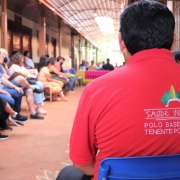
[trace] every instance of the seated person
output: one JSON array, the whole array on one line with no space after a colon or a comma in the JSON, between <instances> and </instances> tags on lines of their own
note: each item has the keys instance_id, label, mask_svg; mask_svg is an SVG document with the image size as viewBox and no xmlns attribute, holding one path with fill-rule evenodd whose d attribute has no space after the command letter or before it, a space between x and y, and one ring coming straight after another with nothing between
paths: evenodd
<instances>
[{"instance_id":1,"label":"seated person","mask_svg":"<svg viewBox=\"0 0 180 180\"><path fill-rule=\"evenodd\" d=\"M114 70L114 68L112 64L110 64L110 59L107 59L107 63L102 66L103 71L104 70L108 70L110 71Z\"/></svg>"},{"instance_id":2,"label":"seated person","mask_svg":"<svg viewBox=\"0 0 180 180\"><path fill-rule=\"evenodd\" d=\"M64 71L62 67L63 63L64 63L65 59L61 57L58 57L57 59L60 64L60 71L58 71L58 68L57 70L55 65L54 67L55 59L51 59L50 57L51 65L49 68L49 69L51 73L51 74L55 74L56 78L58 76L63 77L68 83L69 81L68 88L68 92L71 92L75 90L73 89L75 85L76 77L75 75L67 73L64 73Z\"/></svg>"},{"instance_id":3,"label":"seated person","mask_svg":"<svg viewBox=\"0 0 180 180\"><path fill-rule=\"evenodd\" d=\"M87 71L88 66L85 60L82 60L82 62L79 66L79 70L85 71L86 69Z\"/></svg>"},{"instance_id":4,"label":"seated person","mask_svg":"<svg viewBox=\"0 0 180 180\"><path fill-rule=\"evenodd\" d=\"M24 66L24 56L20 53L18 52L12 56L11 60L8 66L9 66L9 72L11 76L14 72L20 73L25 79L33 74L36 78L38 75L38 71L35 69L31 69L27 70ZM34 92L34 100L37 107L36 110L37 113L40 114L45 115L47 112L43 109L42 105L43 107L45 97L44 96L44 87L42 83L36 80L35 85L30 85L37 87L40 91L42 93L38 93Z\"/></svg>"},{"instance_id":5,"label":"seated person","mask_svg":"<svg viewBox=\"0 0 180 180\"><path fill-rule=\"evenodd\" d=\"M122 157L151 156L176 154L180 154L180 150L179 141L180 137L179 128L175 122L179 124L179 115L173 113L173 111L179 111L180 107L180 96L179 98L180 85L179 81L180 75L180 66L174 62L171 50L176 41L174 32L175 26L175 19L172 12L163 4L157 1L145 0L140 0L126 7L120 17L119 43L121 51L126 61L126 65L100 78L98 78L86 86L80 99L73 125L70 141L70 158L74 166L66 166L60 173L56 180L90 180L98 180L98 169L102 160L109 157ZM142 179L130 177L126 179ZM159 115L162 111L164 115Z\"/></svg>"},{"instance_id":6,"label":"seated person","mask_svg":"<svg viewBox=\"0 0 180 180\"><path fill-rule=\"evenodd\" d=\"M12 129L12 128L8 126L6 121L8 118L10 114L10 116L11 122L16 123L20 121L20 123L24 122L28 120L28 117L24 116L24 119L20 119L15 121L11 118L17 118L19 116L17 112L14 111L11 107L4 99L0 97L0 130L5 131L11 131ZM8 136L4 135L3 136L0 132L0 140L4 140L9 138Z\"/></svg>"},{"instance_id":7,"label":"seated person","mask_svg":"<svg viewBox=\"0 0 180 180\"><path fill-rule=\"evenodd\" d=\"M50 57L50 62L51 66L49 66L49 70L51 74L52 79L54 79L62 81L64 85L63 88L65 91L66 91L69 85L70 80L69 80L67 76L65 76L64 72L59 71L61 70L61 66L60 63L61 65L60 59L63 58L59 56L57 59L53 57L51 59Z\"/></svg>"},{"instance_id":8,"label":"seated person","mask_svg":"<svg viewBox=\"0 0 180 180\"><path fill-rule=\"evenodd\" d=\"M19 76L21 77L17 79L20 81L16 81L16 79L15 78L11 80L11 83L9 80L10 76L8 74L9 72L3 68L3 66L4 58L7 57L8 54L6 50L4 49L0 49L0 72L2 76L3 74L2 80L2 84L6 86L2 89L10 93L13 98L15 98L12 95L16 96L14 95L12 91L12 88L14 88L20 92L23 91L22 93L25 95L26 95L27 104L28 104L30 111L30 119L44 119L44 117L40 116L39 115L35 110L34 107L34 100L32 88L27 88L31 86L29 84L23 76ZM22 89L18 87L19 86L23 87ZM16 112L18 112L21 110L19 109L20 110Z\"/></svg>"},{"instance_id":9,"label":"seated person","mask_svg":"<svg viewBox=\"0 0 180 180\"><path fill-rule=\"evenodd\" d=\"M95 70L96 69L96 65L94 64L94 60L92 60L91 62L91 66L90 64L88 68L90 70Z\"/></svg>"},{"instance_id":10,"label":"seated person","mask_svg":"<svg viewBox=\"0 0 180 180\"><path fill-rule=\"evenodd\" d=\"M51 87L53 95L53 99L54 101L59 100L58 95L59 95L62 100L66 101L68 100L64 95L62 90L63 84L62 82L51 78L51 75L48 67L51 66L49 59L45 56L43 56L40 58L40 62L38 68L39 72L38 76L38 80L43 83L44 86L47 86Z\"/></svg>"},{"instance_id":11,"label":"seated person","mask_svg":"<svg viewBox=\"0 0 180 180\"><path fill-rule=\"evenodd\" d=\"M24 67L27 69L34 69L35 67L34 68L34 63L32 59L30 59L30 55L29 51L24 51L24 56L25 58L24 63Z\"/></svg>"}]
</instances>

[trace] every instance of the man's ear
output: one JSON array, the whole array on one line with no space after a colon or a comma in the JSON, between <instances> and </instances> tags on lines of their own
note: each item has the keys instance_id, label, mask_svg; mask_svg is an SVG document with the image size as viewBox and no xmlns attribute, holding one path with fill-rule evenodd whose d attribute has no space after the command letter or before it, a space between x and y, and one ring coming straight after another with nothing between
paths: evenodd
<instances>
[{"instance_id":1,"label":"man's ear","mask_svg":"<svg viewBox=\"0 0 180 180\"><path fill-rule=\"evenodd\" d=\"M174 44L175 46L176 40L176 34L174 33L172 47L171 45L171 49L172 51Z\"/></svg>"},{"instance_id":2,"label":"man's ear","mask_svg":"<svg viewBox=\"0 0 180 180\"><path fill-rule=\"evenodd\" d=\"M122 53L125 52L126 48L124 41L122 38L122 34L120 32L119 34L119 43L120 49Z\"/></svg>"}]
</instances>

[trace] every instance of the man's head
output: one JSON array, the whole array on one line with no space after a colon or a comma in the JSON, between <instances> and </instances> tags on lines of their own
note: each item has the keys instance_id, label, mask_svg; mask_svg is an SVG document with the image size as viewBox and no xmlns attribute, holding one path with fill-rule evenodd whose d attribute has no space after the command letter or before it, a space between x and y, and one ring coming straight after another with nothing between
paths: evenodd
<instances>
[{"instance_id":1,"label":"man's head","mask_svg":"<svg viewBox=\"0 0 180 180\"><path fill-rule=\"evenodd\" d=\"M120 30L119 41L121 50L124 55L126 60L132 55L142 50L156 48L160 48L171 49L174 39L174 34L175 22L174 17L171 11L164 5L156 1L150 0L141 0L128 6L123 12L120 17Z\"/></svg>"},{"instance_id":2,"label":"man's head","mask_svg":"<svg viewBox=\"0 0 180 180\"><path fill-rule=\"evenodd\" d=\"M62 57L61 56L57 57L57 62L60 62L61 66L64 62L66 60Z\"/></svg>"},{"instance_id":3,"label":"man's head","mask_svg":"<svg viewBox=\"0 0 180 180\"><path fill-rule=\"evenodd\" d=\"M92 66L94 64L94 60L92 60L91 62Z\"/></svg>"},{"instance_id":4,"label":"man's head","mask_svg":"<svg viewBox=\"0 0 180 180\"><path fill-rule=\"evenodd\" d=\"M1 64L5 62L7 62L8 53L7 50L6 50L2 48L0 48L0 62Z\"/></svg>"},{"instance_id":5,"label":"man's head","mask_svg":"<svg viewBox=\"0 0 180 180\"><path fill-rule=\"evenodd\" d=\"M109 58L105 61L107 61L107 64L109 64L110 60Z\"/></svg>"}]
</instances>

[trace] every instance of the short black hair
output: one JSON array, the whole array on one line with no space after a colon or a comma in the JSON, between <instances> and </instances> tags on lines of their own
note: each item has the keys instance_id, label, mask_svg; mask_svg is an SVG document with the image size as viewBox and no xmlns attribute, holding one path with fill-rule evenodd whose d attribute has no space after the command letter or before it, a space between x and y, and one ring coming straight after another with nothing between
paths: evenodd
<instances>
[{"instance_id":1,"label":"short black hair","mask_svg":"<svg viewBox=\"0 0 180 180\"><path fill-rule=\"evenodd\" d=\"M54 64L56 60L56 58L55 57L51 57L49 60L51 65L55 65Z\"/></svg>"},{"instance_id":2,"label":"short black hair","mask_svg":"<svg viewBox=\"0 0 180 180\"><path fill-rule=\"evenodd\" d=\"M126 47L130 53L132 55L142 50L156 48L162 48L169 49L170 51L173 41L175 24L175 20L173 15L171 11L164 5L156 1L152 0L141 0L139 1L134 3L125 8L120 17L120 31Z\"/></svg>"},{"instance_id":3,"label":"short black hair","mask_svg":"<svg viewBox=\"0 0 180 180\"><path fill-rule=\"evenodd\" d=\"M24 51L24 56L26 56L29 52L30 51Z\"/></svg>"},{"instance_id":4,"label":"short black hair","mask_svg":"<svg viewBox=\"0 0 180 180\"><path fill-rule=\"evenodd\" d=\"M57 60L58 63L60 59L63 59L65 62L65 59L63 57L59 56L58 56L56 60Z\"/></svg>"}]
</instances>

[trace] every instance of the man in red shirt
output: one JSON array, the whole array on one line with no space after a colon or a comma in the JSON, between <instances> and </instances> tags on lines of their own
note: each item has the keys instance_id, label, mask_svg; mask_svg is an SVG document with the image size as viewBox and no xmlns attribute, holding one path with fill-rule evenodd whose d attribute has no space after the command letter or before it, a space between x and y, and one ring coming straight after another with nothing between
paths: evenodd
<instances>
[{"instance_id":1,"label":"man in red shirt","mask_svg":"<svg viewBox=\"0 0 180 180\"><path fill-rule=\"evenodd\" d=\"M71 166L62 170L56 180L68 180L72 178L73 180L88 179L98 180L98 168L100 163L104 158L111 157L146 156L168 154L180 154L180 146L179 142L180 136L180 67L174 60L171 50L175 37L174 32L175 22L173 14L166 6L155 1L142 0L128 6L121 15L120 20L120 27L119 42L121 51L126 61L126 65L95 80L86 86L79 103L73 126L70 143L70 158L77 170ZM73 171L73 176L70 175Z\"/></svg>"}]
</instances>

